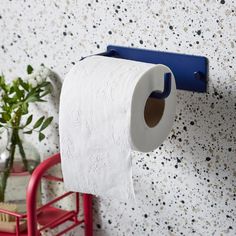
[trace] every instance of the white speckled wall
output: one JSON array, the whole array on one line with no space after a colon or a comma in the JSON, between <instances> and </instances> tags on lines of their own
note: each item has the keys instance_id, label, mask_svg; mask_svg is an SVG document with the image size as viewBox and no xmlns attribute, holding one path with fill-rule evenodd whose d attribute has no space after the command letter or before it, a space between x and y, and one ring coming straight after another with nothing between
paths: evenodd
<instances>
[{"instance_id":1,"label":"white speckled wall","mask_svg":"<svg viewBox=\"0 0 236 236\"><path fill-rule=\"evenodd\" d=\"M179 91L176 120L172 131L167 140L156 151L146 154L134 153L133 157L135 190L137 194L137 205L131 205L114 201L107 201L96 199L94 203L94 221L95 235L108 236L165 236L184 235L219 236L223 235L232 236L236 235L236 113L236 2L232 0L201 0L191 1L181 0L177 1L131 0L93 0L89 1L69 0L46 1L38 0L2 0L0 7L0 70L10 77L17 74L22 75L27 64L38 65L42 63L50 67L63 78L73 64L83 56L103 51L107 44L113 44L201 55L209 57L210 67L209 92L205 94ZM49 138L38 146L43 157L58 151L58 141L57 122L56 121L49 132ZM49 113L53 112L57 121L57 105L58 94L54 95L49 105L36 110L40 113ZM77 231L72 235L83 235ZM59 89L60 81L55 85Z\"/></svg>"}]
</instances>

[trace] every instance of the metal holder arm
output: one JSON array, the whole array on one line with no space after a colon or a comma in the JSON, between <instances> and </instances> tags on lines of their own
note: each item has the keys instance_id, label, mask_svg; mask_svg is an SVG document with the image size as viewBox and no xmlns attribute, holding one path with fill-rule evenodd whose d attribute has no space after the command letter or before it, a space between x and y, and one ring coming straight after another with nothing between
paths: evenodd
<instances>
[{"instance_id":1,"label":"metal holder arm","mask_svg":"<svg viewBox=\"0 0 236 236\"><path fill-rule=\"evenodd\" d=\"M165 73L164 76L164 88L162 92L157 91L153 91L150 96L153 98L160 99L164 99L168 97L171 91L171 73Z\"/></svg>"}]
</instances>

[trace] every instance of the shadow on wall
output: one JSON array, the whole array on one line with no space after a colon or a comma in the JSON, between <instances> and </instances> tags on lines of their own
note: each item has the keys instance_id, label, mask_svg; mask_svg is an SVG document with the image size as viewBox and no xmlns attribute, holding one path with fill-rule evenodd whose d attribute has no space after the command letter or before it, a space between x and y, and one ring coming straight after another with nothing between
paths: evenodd
<instances>
[{"instance_id":1,"label":"shadow on wall","mask_svg":"<svg viewBox=\"0 0 236 236\"><path fill-rule=\"evenodd\" d=\"M54 114L54 111L58 116L59 112L59 104L60 94L62 86L62 80L58 74L54 72L52 72L52 76L50 78L53 88L53 90L52 94L48 96L47 100L49 105L44 106L46 105L43 103L38 103L35 107L40 110L38 111L42 114L48 113L49 109L51 114ZM51 106L54 109L52 110L51 111ZM50 106L50 110L49 108Z\"/></svg>"},{"instance_id":2,"label":"shadow on wall","mask_svg":"<svg viewBox=\"0 0 236 236\"><path fill-rule=\"evenodd\" d=\"M50 78L53 87L53 91L51 95L48 95L46 103L41 103L35 104L33 105L33 109L36 115L41 116L53 116L52 126L48 127L46 138L47 136L48 146L51 152L47 153L42 153L43 158L47 158L50 155L55 153L59 151L59 135L58 126L59 106L60 95L62 84L62 80L59 75L54 72L52 72L52 76ZM41 145L45 145L42 143L38 144ZM40 149L43 150L46 148L42 149L44 148Z\"/></svg>"}]
</instances>

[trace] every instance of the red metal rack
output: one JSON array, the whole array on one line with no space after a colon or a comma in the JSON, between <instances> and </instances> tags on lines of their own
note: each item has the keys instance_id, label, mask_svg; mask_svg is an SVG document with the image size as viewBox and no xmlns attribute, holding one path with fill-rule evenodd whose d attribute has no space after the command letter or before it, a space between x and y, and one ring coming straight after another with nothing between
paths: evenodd
<instances>
[{"instance_id":1,"label":"red metal rack","mask_svg":"<svg viewBox=\"0 0 236 236\"><path fill-rule=\"evenodd\" d=\"M47 174L47 170L61 162L60 155L59 153L50 157L41 163L33 172L28 185L27 192L26 203L27 201L27 210L26 214L22 214L1 209L0 208L0 213L8 214L15 217L16 231L13 233L0 232L0 236L40 236L42 231L46 229L53 229L66 222L70 222L72 223L56 235L57 236L64 235L65 233L78 226L84 223L84 236L93 236L92 217L92 195L88 194L83 194L83 206L84 216L82 220L78 220L79 206L79 193L71 192L67 192L55 198L54 199L38 208L37 208L36 204L37 190L40 184L40 181L44 178L51 181L63 181L63 179ZM53 204L71 195L75 195L75 210L64 210L60 208L55 207ZM27 228L24 232L20 232L20 221L24 219L27 220ZM38 223L41 226L38 229Z\"/></svg>"}]
</instances>

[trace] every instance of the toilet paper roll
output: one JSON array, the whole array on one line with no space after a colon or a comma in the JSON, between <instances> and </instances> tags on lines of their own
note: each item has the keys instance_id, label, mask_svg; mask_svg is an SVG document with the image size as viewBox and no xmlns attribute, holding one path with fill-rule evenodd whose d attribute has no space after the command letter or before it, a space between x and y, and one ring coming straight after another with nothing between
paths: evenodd
<instances>
[{"instance_id":1,"label":"toilet paper roll","mask_svg":"<svg viewBox=\"0 0 236 236\"><path fill-rule=\"evenodd\" d=\"M171 93L166 99L162 100L148 97L154 91L163 91L164 83L164 73L171 72L169 68L163 65L157 65L121 59L98 56L91 56L77 63L66 76L63 84L60 101L59 125L60 139L60 148L62 160L62 169L65 186L68 190L79 192L88 193L104 197L115 198L123 200L134 199L134 192L132 178L132 166L131 151L134 150L145 152L151 151L155 149L165 140L169 133L174 121L176 102L176 88L173 73L171 84Z\"/></svg>"}]
</instances>

